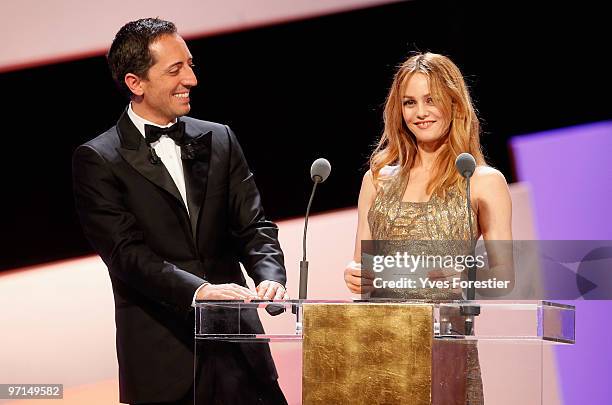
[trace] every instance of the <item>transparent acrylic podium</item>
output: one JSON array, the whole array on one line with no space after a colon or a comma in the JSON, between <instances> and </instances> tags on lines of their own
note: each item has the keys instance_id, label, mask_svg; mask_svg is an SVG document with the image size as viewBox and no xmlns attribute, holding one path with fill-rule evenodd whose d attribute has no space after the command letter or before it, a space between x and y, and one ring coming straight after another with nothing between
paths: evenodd
<instances>
[{"instance_id":1,"label":"transparent acrylic podium","mask_svg":"<svg viewBox=\"0 0 612 405\"><path fill-rule=\"evenodd\" d=\"M269 302L214 301L196 302L195 357L206 356L205 343L214 341L232 344L269 346L279 375L279 383L289 404L383 404L448 405L507 404L538 405L559 403L553 347L575 343L575 307L543 301L494 301L429 303L422 301L291 301ZM481 314L472 318L462 315L467 305L478 305ZM572 350L568 346L559 350Z\"/></svg>"}]
</instances>

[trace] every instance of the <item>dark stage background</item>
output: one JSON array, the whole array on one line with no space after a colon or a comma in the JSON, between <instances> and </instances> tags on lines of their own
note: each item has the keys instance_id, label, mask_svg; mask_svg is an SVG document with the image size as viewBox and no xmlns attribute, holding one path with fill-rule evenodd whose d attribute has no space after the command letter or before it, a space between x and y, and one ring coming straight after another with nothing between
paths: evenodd
<instances>
[{"instance_id":1,"label":"dark stage background","mask_svg":"<svg viewBox=\"0 0 612 405\"><path fill-rule=\"evenodd\" d=\"M303 214L311 186L308 167L316 157L327 157L334 167L328 181L319 189L313 212L355 206L368 155L382 130L382 105L396 65L412 50L431 51L447 54L462 68L483 122L483 144L490 163L504 172L509 181L514 180L507 145L509 136L612 118L610 72L606 62L608 26L602 11L586 2L551 8L518 1L482 5L445 1L412 1L246 31L187 41L198 65L199 86L192 91L192 117L227 123L234 129L244 149L263 196L268 216L276 220ZM112 126L126 104L114 87L103 56L0 74L0 87L3 93L2 157L0 164L2 174L0 270L90 253L74 212L71 185L71 155L75 147Z\"/></svg>"}]
</instances>

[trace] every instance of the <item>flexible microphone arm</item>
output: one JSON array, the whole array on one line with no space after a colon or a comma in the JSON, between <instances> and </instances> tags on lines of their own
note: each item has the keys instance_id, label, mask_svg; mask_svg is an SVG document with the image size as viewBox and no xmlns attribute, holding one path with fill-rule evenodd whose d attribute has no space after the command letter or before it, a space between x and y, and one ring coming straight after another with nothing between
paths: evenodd
<instances>
[{"instance_id":1,"label":"flexible microphone arm","mask_svg":"<svg viewBox=\"0 0 612 405\"><path fill-rule=\"evenodd\" d=\"M473 230L471 210L470 182L471 176L472 175L468 175L466 178L467 213L468 217L469 229L470 248L470 252L474 257L475 247L475 242L473 239ZM468 282L470 282L467 291L467 300L475 300L475 289L472 282L476 280L475 270L473 265L470 260L470 264L468 267Z\"/></svg>"},{"instance_id":2,"label":"flexible microphone arm","mask_svg":"<svg viewBox=\"0 0 612 405\"><path fill-rule=\"evenodd\" d=\"M480 306L476 304L469 304L460 306L460 313L466 317L465 322L465 329L464 333L467 337L473 335L474 317L480 315ZM466 181L467 211L469 226L470 254L475 257L475 241L473 240L471 208L470 187L470 182L471 174L466 176ZM470 262L467 268L468 274L468 284L466 298L469 302L475 299L475 291L474 282L476 279L476 270L473 261Z\"/></svg>"},{"instance_id":3,"label":"flexible microphone arm","mask_svg":"<svg viewBox=\"0 0 612 405\"><path fill-rule=\"evenodd\" d=\"M331 166L328 160L320 158L313 162L310 172L312 179L314 183L308 204L306 212L303 239L303 258L300 262L299 298L301 300L305 300L307 297L308 269L308 264L306 250L306 243L308 220L311 207L315 192L318 184L324 182L331 172Z\"/></svg>"},{"instance_id":4,"label":"flexible microphone arm","mask_svg":"<svg viewBox=\"0 0 612 405\"><path fill-rule=\"evenodd\" d=\"M473 237L473 228L471 210L470 180L476 168L476 163L474 157L468 153L462 153L457 158L455 162L456 167L459 172L466 180L466 204L469 228L470 254L475 257L475 241ZM460 306L460 311L461 315L465 316L465 327L464 334L467 336L473 335L474 317L480 315L480 306L476 304L465 304ZM468 285L466 293L466 298L469 302L475 299L475 291L474 282L476 279L476 270L474 267L473 259L467 267L468 277Z\"/></svg>"},{"instance_id":5,"label":"flexible microphone arm","mask_svg":"<svg viewBox=\"0 0 612 405\"><path fill-rule=\"evenodd\" d=\"M303 236L303 258L300 262L299 294L298 296L299 300L305 300L307 297L308 273L308 264L306 250L306 241L308 221L310 210L316 189L318 184L324 182L328 177L331 171L331 166L328 160L320 158L313 162L310 172L312 179L314 183L306 211ZM302 327L301 313L297 306L298 305L292 305L292 311L296 316L296 333L300 331Z\"/></svg>"},{"instance_id":6,"label":"flexible microphone arm","mask_svg":"<svg viewBox=\"0 0 612 405\"><path fill-rule=\"evenodd\" d=\"M315 193L317 185L321 182L321 176L314 176L314 182L313 187L308 204L306 212L304 229L303 236L303 258L300 262L300 276L299 295L299 299L307 299L308 268L308 264L306 250L306 242L308 222L309 214L312 203Z\"/></svg>"}]
</instances>

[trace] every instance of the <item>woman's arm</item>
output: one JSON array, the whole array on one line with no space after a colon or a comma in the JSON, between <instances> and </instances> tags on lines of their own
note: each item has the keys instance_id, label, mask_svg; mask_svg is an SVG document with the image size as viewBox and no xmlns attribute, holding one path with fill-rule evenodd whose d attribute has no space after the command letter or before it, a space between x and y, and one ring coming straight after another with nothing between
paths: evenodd
<instances>
[{"instance_id":1,"label":"woman's arm","mask_svg":"<svg viewBox=\"0 0 612 405\"><path fill-rule=\"evenodd\" d=\"M368 219L368 213L376 195L376 188L374 184L372 175L369 170L363 177L361 189L359 194L358 207L358 222L355 243L355 248L353 257L353 261L349 263L345 269L344 274L345 282L350 291L356 294L363 293L369 289L366 287L371 285L371 279L361 272L361 240L372 240Z\"/></svg>"},{"instance_id":2,"label":"woman's arm","mask_svg":"<svg viewBox=\"0 0 612 405\"><path fill-rule=\"evenodd\" d=\"M479 166L476 170L473 178L472 189L474 193L474 199L477 206L477 213L480 229L485 240L512 240L511 219L512 211L512 207L510 195L507 183L502 173L493 168L484 166Z\"/></svg>"},{"instance_id":3,"label":"woman's arm","mask_svg":"<svg viewBox=\"0 0 612 405\"><path fill-rule=\"evenodd\" d=\"M514 285L515 278L513 265L512 234L511 222L512 218L512 205L508 186L502 173L492 167L479 166L474 174L472 188L477 209L478 222L484 239L488 258L488 269L479 271L477 275L477 280L483 280L495 278L499 281L509 281L507 289L501 289L478 290L481 294L489 296L493 295L500 296L510 293Z\"/></svg>"},{"instance_id":4,"label":"woman's arm","mask_svg":"<svg viewBox=\"0 0 612 405\"><path fill-rule=\"evenodd\" d=\"M374 184L371 172L368 170L363 177L362 184L359 195L358 206L358 222L355 243L355 247L353 259L356 263L361 261L361 240L372 240L368 219L368 213L375 198L376 194L376 188Z\"/></svg>"}]
</instances>

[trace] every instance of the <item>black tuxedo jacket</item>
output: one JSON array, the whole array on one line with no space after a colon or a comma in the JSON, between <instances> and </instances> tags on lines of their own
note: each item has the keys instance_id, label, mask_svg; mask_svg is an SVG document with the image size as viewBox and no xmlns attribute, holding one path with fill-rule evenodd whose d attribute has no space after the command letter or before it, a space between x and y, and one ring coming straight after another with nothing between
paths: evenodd
<instances>
[{"instance_id":1,"label":"black tuxedo jacket","mask_svg":"<svg viewBox=\"0 0 612 405\"><path fill-rule=\"evenodd\" d=\"M73 156L73 178L76 208L86 236L108 267L114 293L117 334L116 339L120 376L120 398L122 402L154 402L175 400L185 395L193 380L193 335L194 331L192 301L196 289L204 282L246 284L239 265L241 261L256 285L263 280L273 280L285 285L286 279L282 254L277 237L277 226L265 219L258 191L241 149L232 131L225 125L183 117L189 141L196 141L197 147L193 148L194 160L183 160L189 215L176 186L164 165L151 163L149 149L144 139L125 111L116 125L96 138L78 147ZM276 379L276 372L267 348L245 355L264 379ZM251 323L255 332L261 325L257 321Z\"/></svg>"}]
</instances>

